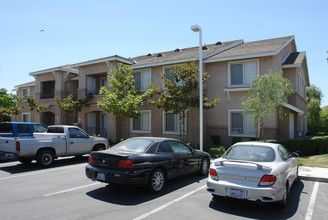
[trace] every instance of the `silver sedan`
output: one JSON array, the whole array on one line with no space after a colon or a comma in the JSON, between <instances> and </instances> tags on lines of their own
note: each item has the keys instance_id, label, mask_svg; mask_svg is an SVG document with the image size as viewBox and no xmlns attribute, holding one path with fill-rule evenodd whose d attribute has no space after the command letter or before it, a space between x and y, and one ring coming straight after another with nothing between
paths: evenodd
<instances>
[{"instance_id":1,"label":"silver sedan","mask_svg":"<svg viewBox=\"0 0 328 220\"><path fill-rule=\"evenodd\" d=\"M207 183L207 191L214 196L221 196L260 202L266 203L269 202L278 202L282 208L286 207L288 193L295 180L297 180L298 172L297 154L288 152L286 148L279 144L255 142L241 142L230 147L222 157L215 160L211 163L210 172Z\"/></svg>"}]
</instances>

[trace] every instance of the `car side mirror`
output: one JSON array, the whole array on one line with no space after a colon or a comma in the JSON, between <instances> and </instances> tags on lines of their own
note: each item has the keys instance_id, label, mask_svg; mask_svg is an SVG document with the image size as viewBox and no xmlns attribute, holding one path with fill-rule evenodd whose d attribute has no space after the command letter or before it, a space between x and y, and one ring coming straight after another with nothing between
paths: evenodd
<instances>
[{"instance_id":1,"label":"car side mirror","mask_svg":"<svg viewBox=\"0 0 328 220\"><path fill-rule=\"evenodd\" d=\"M292 157L294 157L298 158L299 156L299 154L295 152L293 152L291 153Z\"/></svg>"}]
</instances>

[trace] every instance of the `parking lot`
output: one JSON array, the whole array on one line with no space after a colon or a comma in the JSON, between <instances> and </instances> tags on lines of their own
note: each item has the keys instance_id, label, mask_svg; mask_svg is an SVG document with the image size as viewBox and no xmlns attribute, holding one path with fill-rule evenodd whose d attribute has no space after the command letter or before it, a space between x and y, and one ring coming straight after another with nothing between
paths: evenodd
<instances>
[{"instance_id":1,"label":"parking lot","mask_svg":"<svg viewBox=\"0 0 328 220\"><path fill-rule=\"evenodd\" d=\"M188 176L169 181L164 192L157 194L151 194L141 187L133 187L111 186L103 183L93 182L85 176L84 169L87 162L87 156L79 159L74 158L62 159L57 160L52 168L40 169L33 163L28 166L15 162L0 163L0 201L1 219L121 219L323 219L323 216L328 216L328 183L321 183L309 181L300 181L292 188L287 209L283 210L273 205L261 205L245 201L223 198L213 200L211 195L206 190L206 178L198 176Z\"/></svg>"}]
</instances>

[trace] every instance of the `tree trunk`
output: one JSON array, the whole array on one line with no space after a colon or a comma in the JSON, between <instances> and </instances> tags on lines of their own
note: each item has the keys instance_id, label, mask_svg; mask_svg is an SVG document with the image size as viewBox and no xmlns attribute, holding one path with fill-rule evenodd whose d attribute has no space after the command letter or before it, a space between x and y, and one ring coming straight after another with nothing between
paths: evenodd
<instances>
[{"instance_id":1,"label":"tree trunk","mask_svg":"<svg viewBox=\"0 0 328 220\"><path fill-rule=\"evenodd\" d=\"M261 117L261 128L262 132L261 130L262 136L262 140L264 140L264 128L263 117Z\"/></svg>"}]
</instances>

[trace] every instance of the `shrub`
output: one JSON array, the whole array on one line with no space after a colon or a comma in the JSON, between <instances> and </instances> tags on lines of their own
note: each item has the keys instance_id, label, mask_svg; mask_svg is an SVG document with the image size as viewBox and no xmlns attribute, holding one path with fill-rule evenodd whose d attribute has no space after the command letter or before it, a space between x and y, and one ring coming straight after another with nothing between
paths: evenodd
<instances>
[{"instance_id":1,"label":"shrub","mask_svg":"<svg viewBox=\"0 0 328 220\"><path fill-rule=\"evenodd\" d=\"M209 154L212 156L210 157L218 158L216 157L221 157L225 152L226 150L224 146L219 146L221 147L217 147L211 148L209 150Z\"/></svg>"},{"instance_id":2,"label":"shrub","mask_svg":"<svg viewBox=\"0 0 328 220\"><path fill-rule=\"evenodd\" d=\"M232 145L236 143L241 141L242 138L240 137L232 137Z\"/></svg>"},{"instance_id":3,"label":"shrub","mask_svg":"<svg viewBox=\"0 0 328 220\"><path fill-rule=\"evenodd\" d=\"M210 136L210 140L213 145L220 145L220 136L218 135L212 135L214 136Z\"/></svg>"},{"instance_id":4,"label":"shrub","mask_svg":"<svg viewBox=\"0 0 328 220\"><path fill-rule=\"evenodd\" d=\"M266 140L263 142L274 143L278 143L282 145L287 148L290 152L296 152L301 156L309 156L321 154L327 154L328 152L328 136L316 136L312 137L308 137L296 139L284 140Z\"/></svg>"}]
</instances>

